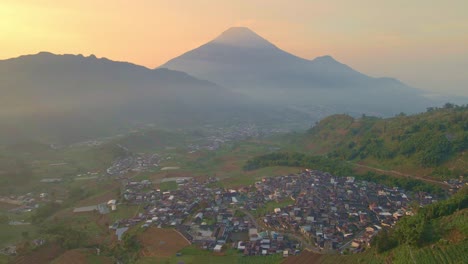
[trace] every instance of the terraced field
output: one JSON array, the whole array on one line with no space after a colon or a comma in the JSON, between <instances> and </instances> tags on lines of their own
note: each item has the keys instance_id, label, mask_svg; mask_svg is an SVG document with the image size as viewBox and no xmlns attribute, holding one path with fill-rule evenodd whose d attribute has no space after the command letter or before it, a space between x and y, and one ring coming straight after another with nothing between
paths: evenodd
<instances>
[{"instance_id":1,"label":"terraced field","mask_svg":"<svg viewBox=\"0 0 468 264\"><path fill-rule=\"evenodd\" d=\"M468 241L464 241L466 242L460 244L447 246L441 246L427 247L414 251L415 250L410 251L408 248L410 258L415 261L412 263L441 263L439 264L448 263L468 263ZM395 255L394 263L408 263L408 253L403 254Z\"/></svg>"}]
</instances>

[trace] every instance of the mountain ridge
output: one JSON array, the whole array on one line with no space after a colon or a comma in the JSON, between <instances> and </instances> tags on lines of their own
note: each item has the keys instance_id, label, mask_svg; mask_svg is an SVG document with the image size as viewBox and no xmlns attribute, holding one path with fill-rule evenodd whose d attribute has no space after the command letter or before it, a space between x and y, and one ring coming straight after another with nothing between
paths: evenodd
<instances>
[{"instance_id":1,"label":"mountain ridge","mask_svg":"<svg viewBox=\"0 0 468 264\"><path fill-rule=\"evenodd\" d=\"M351 67L338 61L329 55L320 56L310 60L299 57L277 47L248 28L230 28L216 38L167 62L159 67L186 72L200 79L209 80L235 91L239 92L259 100L270 102L296 106L313 105L324 105L335 108L335 112L329 114L346 112L369 113L387 116L403 112L413 113L423 111L427 106L432 106L436 103L423 96L423 91L409 86L396 79L385 77L375 78L355 70Z\"/></svg>"},{"instance_id":2,"label":"mountain ridge","mask_svg":"<svg viewBox=\"0 0 468 264\"><path fill-rule=\"evenodd\" d=\"M9 141L18 138L36 138L40 135L45 142L58 140L72 142L108 135L133 127L151 123L172 127L196 125L213 122L226 122L225 120L242 120L246 122L265 119L269 111L265 107L257 105L246 97L231 91L211 82L193 77L184 72L165 69L152 69L126 62L117 62L91 55L86 57L81 55L57 55L47 52L43 52L33 55L28 55L0 61L0 74L2 93L0 100L0 139Z\"/></svg>"}]
</instances>

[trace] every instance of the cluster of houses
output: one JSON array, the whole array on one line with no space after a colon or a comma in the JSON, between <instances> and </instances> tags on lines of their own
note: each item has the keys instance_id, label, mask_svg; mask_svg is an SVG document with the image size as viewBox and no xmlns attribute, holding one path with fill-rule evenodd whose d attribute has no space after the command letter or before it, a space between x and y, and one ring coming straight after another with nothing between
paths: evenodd
<instances>
[{"instance_id":1,"label":"cluster of houses","mask_svg":"<svg viewBox=\"0 0 468 264\"><path fill-rule=\"evenodd\" d=\"M449 193L452 194L456 193L458 190L464 186L468 185L468 181L465 180L463 176L459 176L458 179L450 179L443 182L449 185Z\"/></svg>"},{"instance_id":2,"label":"cluster of houses","mask_svg":"<svg viewBox=\"0 0 468 264\"><path fill-rule=\"evenodd\" d=\"M45 202L49 202L50 198L48 193L31 193L33 192L22 195L13 195L0 197L0 202L12 205L15 207L8 211L15 213L19 213L30 212L38 208L39 208L40 204ZM61 200L55 200L55 202L61 202Z\"/></svg>"},{"instance_id":3,"label":"cluster of houses","mask_svg":"<svg viewBox=\"0 0 468 264\"><path fill-rule=\"evenodd\" d=\"M128 155L118 158L114 161L110 167L106 170L109 175L116 176L122 176L131 171L135 171L137 172L141 171L145 171L154 166L159 166L160 158L157 154L134 154L128 153Z\"/></svg>"},{"instance_id":4,"label":"cluster of houses","mask_svg":"<svg viewBox=\"0 0 468 264\"><path fill-rule=\"evenodd\" d=\"M259 255L264 255L281 253L285 257L286 257L292 254L299 254L300 243L286 239L285 239L284 235L274 231L267 231L259 232L257 228L250 228L248 233L249 235L249 240L243 241L237 241L234 246L246 256Z\"/></svg>"},{"instance_id":5,"label":"cluster of houses","mask_svg":"<svg viewBox=\"0 0 468 264\"><path fill-rule=\"evenodd\" d=\"M375 183L356 180L352 177L336 177L328 173L317 171L307 170L302 173L272 178L266 178L254 185L261 195L260 199L267 201L283 201L289 199L294 200L290 205L279 208L275 208L272 212L268 212L263 218L264 225L273 230L282 231L291 231L300 234L314 243L316 247L322 250L337 250L348 244L358 249L368 244L374 235L383 227L393 226L397 220L406 214L411 214L411 201L417 201L421 206L437 201L434 197L429 194L421 192L410 194L398 188L391 188Z\"/></svg>"},{"instance_id":6,"label":"cluster of houses","mask_svg":"<svg viewBox=\"0 0 468 264\"><path fill-rule=\"evenodd\" d=\"M218 149L224 144L228 142L238 141L243 140L249 138L254 138L262 136L285 132L288 131L277 129L270 129L260 128L252 124L245 124L229 127L207 127L207 135L202 142L192 143L188 145L188 152L191 153L201 150L208 150L213 151Z\"/></svg>"},{"instance_id":7,"label":"cluster of houses","mask_svg":"<svg viewBox=\"0 0 468 264\"><path fill-rule=\"evenodd\" d=\"M275 177L265 178L251 186L247 186L235 189L223 189L214 177L201 182L191 178L174 178L178 186L177 190L165 191L154 189L150 181L144 180L140 182L125 182L122 199L126 204L141 204L146 211L131 219L122 219L112 225L115 229L140 224L144 227L154 226L159 227L174 227L190 241L210 250L219 251L223 245L230 243L246 255L265 255L274 253L293 254L301 243L295 242L294 236L301 236L318 250L340 250L351 247L354 251L358 251L368 244L374 235L384 227L389 227L395 224L398 219L405 215L411 214L411 204L415 201L422 205L433 203L437 199L428 193L408 193L398 188L392 188L371 182L359 181L352 177L336 177L328 173L314 170L306 170L300 173ZM257 219L248 212L256 212ZM266 212L264 208L273 208Z\"/></svg>"},{"instance_id":8,"label":"cluster of houses","mask_svg":"<svg viewBox=\"0 0 468 264\"><path fill-rule=\"evenodd\" d=\"M145 180L140 182L127 182L122 193L123 200L128 204L137 204L144 205L145 212L128 219L122 219L113 224L111 228L118 230L123 227L128 227L140 224L144 229L151 226L162 227L174 227L191 242L197 244L206 249L218 251L226 244L231 243L246 255L265 255L275 253L289 254L295 252L297 244L290 241L277 232L258 232L257 225L252 219L241 213L236 213L239 202L236 197L240 194L235 190L226 190L218 186L217 179L211 178L205 181L198 181L191 178L178 178L173 180L178 184L178 189L171 191L162 191L158 189L151 189L151 183Z\"/></svg>"}]
</instances>

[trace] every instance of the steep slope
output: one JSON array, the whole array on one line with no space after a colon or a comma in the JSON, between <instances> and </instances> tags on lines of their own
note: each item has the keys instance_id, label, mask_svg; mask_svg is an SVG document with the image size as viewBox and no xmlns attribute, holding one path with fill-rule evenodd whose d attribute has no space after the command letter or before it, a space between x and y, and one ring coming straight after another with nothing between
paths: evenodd
<instances>
[{"instance_id":1,"label":"steep slope","mask_svg":"<svg viewBox=\"0 0 468 264\"><path fill-rule=\"evenodd\" d=\"M242 120L246 122L265 118L266 111L244 96L231 92L208 81L202 81L181 72L164 69L152 70L129 63L112 61L104 58L99 59L94 56L85 57L80 55L59 55L43 52L38 54L0 61L0 80L2 96L0 98L0 137L3 141L17 137L29 137L35 135L46 135L46 139L58 139L70 142L91 137L108 135L112 132L119 131L148 123L176 127L220 121Z\"/></svg>"},{"instance_id":2,"label":"steep slope","mask_svg":"<svg viewBox=\"0 0 468 264\"><path fill-rule=\"evenodd\" d=\"M247 28L231 28L224 32L217 38L199 47L169 61L160 67L183 71L200 78L213 81L224 86L264 100L290 104L300 106L313 104L323 106L333 107L336 112L348 111L361 113L394 114L404 111L409 112L420 111L431 104L429 100L423 97L422 91L409 87L395 79L387 78L373 78L360 73L328 56L319 57L313 60L308 60L297 57L280 49Z\"/></svg>"},{"instance_id":3,"label":"steep slope","mask_svg":"<svg viewBox=\"0 0 468 264\"><path fill-rule=\"evenodd\" d=\"M355 118L345 115L333 115L316 124L307 134L300 138L296 137L288 139L292 145L301 146L302 151L309 153L321 154L350 161L363 163L371 167L377 167L385 169L418 174L444 179L449 178L455 178L461 175L468 176L468 157L465 153L468 148L468 108L464 106L455 106L448 104L443 108L433 109L425 113L409 116L400 115L396 117L384 119L372 117Z\"/></svg>"}]
</instances>

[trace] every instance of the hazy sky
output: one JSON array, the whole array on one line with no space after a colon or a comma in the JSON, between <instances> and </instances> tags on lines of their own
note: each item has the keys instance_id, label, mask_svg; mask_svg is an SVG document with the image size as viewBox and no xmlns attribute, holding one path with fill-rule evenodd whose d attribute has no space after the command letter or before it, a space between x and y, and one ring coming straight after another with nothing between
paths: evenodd
<instances>
[{"instance_id":1,"label":"hazy sky","mask_svg":"<svg viewBox=\"0 0 468 264\"><path fill-rule=\"evenodd\" d=\"M468 96L468 0L329 0L325 1L303 0L105 0L0 0L0 59L4 59L44 51L56 53L90 54L115 60L127 61L153 68L180 54L197 47L212 39L231 26L247 26L279 47L298 56L309 59L326 54L360 71L375 77L386 76L395 77L411 85L431 91Z\"/></svg>"}]
</instances>

